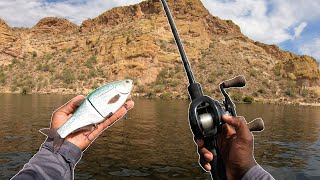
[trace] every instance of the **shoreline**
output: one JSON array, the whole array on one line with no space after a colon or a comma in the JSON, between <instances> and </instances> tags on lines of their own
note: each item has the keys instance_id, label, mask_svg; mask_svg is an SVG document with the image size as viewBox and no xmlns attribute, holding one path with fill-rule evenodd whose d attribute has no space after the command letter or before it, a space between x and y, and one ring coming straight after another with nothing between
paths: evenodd
<instances>
[{"instance_id":1,"label":"shoreline","mask_svg":"<svg viewBox=\"0 0 320 180\"><path fill-rule=\"evenodd\" d=\"M287 101L289 102L279 101L281 102L274 100L276 99L256 99L252 104L264 104L283 105L300 106L319 107L320 107L320 103L314 102L303 102L295 101L297 102ZM85 95L89 93L80 93L60 92L36 92L25 94L10 92L0 92L0 95L6 94L15 95L81 95ZM177 97L167 98L163 98L160 96L158 96L148 97L142 94L136 93L131 95L133 96L132 97L138 98L151 99L176 100L188 100L188 98ZM235 102L238 104L247 104L249 103L239 102Z\"/></svg>"}]
</instances>

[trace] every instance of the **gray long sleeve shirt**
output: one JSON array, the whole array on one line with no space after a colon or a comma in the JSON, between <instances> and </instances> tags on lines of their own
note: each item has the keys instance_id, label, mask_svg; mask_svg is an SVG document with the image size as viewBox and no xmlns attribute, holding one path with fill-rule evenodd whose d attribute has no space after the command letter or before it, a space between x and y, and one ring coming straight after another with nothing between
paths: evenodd
<instances>
[{"instance_id":1,"label":"gray long sleeve shirt","mask_svg":"<svg viewBox=\"0 0 320 180\"><path fill-rule=\"evenodd\" d=\"M48 138L41 146L39 152L32 157L28 163L24 165L23 169L16 175L11 180L18 180L43 179L47 180L52 179L58 180L62 179L67 180L73 179L75 164L81 159L82 153L79 147L67 141L65 141L57 153L53 153L53 140ZM258 164L249 170L242 179L247 180L273 180L273 177L261 167Z\"/></svg>"},{"instance_id":2,"label":"gray long sleeve shirt","mask_svg":"<svg viewBox=\"0 0 320 180\"><path fill-rule=\"evenodd\" d=\"M243 177L242 180L274 180L274 178L266 171L259 165L257 165L251 168L250 169Z\"/></svg>"},{"instance_id":3,"label":"gray long sleeve shirt","mask_svg":"<svg viewBox=\"0 0 320 180\"><path fill-rule=\"evenodd\" d=\"M82 155L80 148L71 143L65 140L63 144L57 153L53 153L53 141L49 138L41 146L38 153L33 156L28 163L24 165L23 169L15 176L11 179L15 180L44 179L48 180L51 179L61 180L59 179L67 179L65 180L73 179L74 168L76 164L80 159Z\"/></svg>"}]
</instances>

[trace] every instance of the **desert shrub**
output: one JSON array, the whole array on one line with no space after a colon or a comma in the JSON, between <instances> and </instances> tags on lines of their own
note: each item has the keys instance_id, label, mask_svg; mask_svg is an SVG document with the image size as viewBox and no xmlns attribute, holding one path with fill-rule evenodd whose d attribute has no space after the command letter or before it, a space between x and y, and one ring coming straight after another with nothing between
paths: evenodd
<instances>
[{"instance_id":1,"label":"desert shrub","mask_svg":"<svg viewBox=\"0 0 320 180\"><path fill-rule=\"evenodd\" d=\"M72 48L68 48L66 51L67 54L70 54L72 52Z\"/></svg>"},{"instance_id":2,"label":"desert shrub","mask_svg":"<svg viewBox=\"0 0 320 180\"><path fill-rule=\"evenodd\" d=\"M173 96L168 92L164 92L166 93L163 93L159 96L164 99L169 99Z\"/></svg>"},{"instance_id":3,"label":"desert shrub","mask_svg":"<svg viewBox=\"0 0 320 180\"><path fill-rule=\"evenodd\" d=\"M37 57L37 52L36 51L32 51L32 56L33 58Z\"/></svg>"},{"instance_id":4,"label":"desert shrub","mask_svg":"<svg viewBox=\"0 0 320 180\"><path fill-rule=\"evenodd\" d=\"M52 59L52 54L48 54L45 56L45 60L50 61L48 60Z\"/></svg>"},{"instance_id":5,"label":"desert shrub","mask_svg":"<svg viewBox=\"0 0 320 180\"><path fill-rule=\"evenodd\" d=\"M96 76L97 75L97 71L94 69L90 69L89 72L89 77L92 78Z\"/></svg>"},{"instance_id":6,"label":"desert shrub","mask_svg":"<svg viewBox=\"0 0 320 180\"><path fill-rule=\"evenodd\" d=\"M75 77L71 70L64 69L62 73L62 78L63 82L67 84L71 84L75 79Z\"/></svg>"},{"instance_id":7,"label":"desert shrub","mask_svg":"<svg viewBox=\"0 0 320 180\"><path fill-rule=\"evenodd\" d=\"M86 60L85 65L86 67L90 68L94 67L92 66L97 63L97 60L95 55L92 56Z\"/></svg>"},{"instance_id":8,"label":"desert shrub","mask_svg":"<svg viewBox=\"0 0 320 180\"><path fill-rule=\"evenodd\" d=\"M4 70L0 70L0 83L3 84L4 84L6 80L6 76L4 72L2 71Z\"/></svg>"},{"instance_id":9,"label":"desert shrub","mask_svg":"<svg viewBox=\"0 0 320 180\"><path fill-rule=\"evenodd\" d=\"M217 76L221 76L224 75L225 71L223 69L219 68L218 70L217 68L216 74Z\"/></svg>"},{"instance_id":10,"label":"desert shrub","mask_svg":"<svg viewBox=\"0 0 320 180\"><path fill-rule=\"evenodd\" d=\"M276 64L273 70L274 75L279 76L281 75L281 67L278 63L277 66Z\"/></svg>"},{"instance_id":11,"label":"desert shrub","mask_svg":"<svg viewBox=\"0 0 320 180\"><path fill-rule=\"evenodd\" d=\"M20 93L23 95L25 95L29 93L30 91L31 90L27 87L24 87L22 88Z\"/></svg>"},{"instance_id":12,"label":"desert shrub","mask_svg":"<svg viewBox=\"0 0 320 180\"><path fill-rule=\"evenodd\" d=\"M167 70L163 68L159 73L157 77L158 78L165 78L167 73Z\"/></svg>"},{"instance_id":13,"label":"desert shrub","mask_svg":"<svg viewBox=\"0 0 320 180\"><path fill-rule=\"evenodd\" d=\"M50 68L49 64L44 64L41 68L42 71L46 72L50 70Z\"/></svg>"},{"instance_id":14,"label":"desert shrub","mask_svg":"<svg viewBox=\"0 0 320 180\"><path fill-rule=\"evenodd\" d=\"M99 87L98 83L96 82L90 87L93 89L95 89Z\"/></svg>"},{"instance_id":15,"label":"desert shrub","mask_svg":"<svg viewBox=\"0 0 320 180\"><path fill-rule=\"evenodd\" d=\"M309 90L307 89L302 89L301 92L301 96L306 97L308 96L309 92Z\"/></svg>"},{"instance_id":16,"label":"desert shrub","mask_svg":"<svg viewBox=\"0 0 320 180\"><path fill-rule=\"evenodd\" d=\"M12 61L11 65L12 63L12 65L17 64L20 62L15 58L13 58Z\"/></svg>"},{"instance_id":17,"label":"desert shrub","mask_svg":"<svg viewBox=\"0 0 320 180\"><path fill-rule=\"evenodd\" d=\"M64 63L66 62L66 58L65 57L61 57L59 60L59 62Z\"/></svg>"},{"instance_id":18,"label":"desert shrub","mask_svg":"<svg viewBox=\"0 0 320 180\"><path fill-rule=\"evenodd\" d=\"M11 85L10 89L12 93L13 92L14 92L18 90L18 87L15 85Z\"/></svg>"},{"instance_id":19,"label":"desert shrub","mask_svg":"<svg viewBox=\"0 0 320 180\"><path fill-rule=\"evenodd\" d=\"M216 82L216 75L213 73L211 73L207 79L208 84L209 83L213 83Z\"/></svg>"},{"instance_id":20,"label":"desert shrub","mask_svg":"<svg viewBox=\"0 0 320 180\"><path fill-rule=\"evenodd\" d=\"M265 92L267 91L263 88L259 88L261 89L258 89L258 93L263 94L267 93Z\"/></svg>"},{"instance_id":21,"label":"desert shrub","mask_svg":"<svg viewBox=\"0 0 320 180\"><path fill-rule=\"evenodd\" d=\"M170 83L171 87L177 87L181 82L178 80L172 80Z\"/></svg>"},{"instance_id":22,"label":"desert shrub","mask_svg":"<svg viewBox=\"0 0 320 180\"><path fill-rule=\"evenodd\" d=\"M247 95L242 99L244 101L242 102L249 103L250 104L254 102L254 97Z\"/></svg>"},{"instance_id":23,"label":"desert shrub","mask_svg":"<svg viewBox=\"0 0 320 180\"><path fill-rule=\"evenodd\" d=\"M78 75L78 79L82 81L83 80L87 77L83 74L79 74L81 75Z\"/></svg>"},{"instance_id":24,"label":"desert shrub","mask_svg":"<svg viewBox=\"0 0 320 180\"><path fill-rule=\"evenodd\" d=\"M241 92L234 92L236 93L232 93L231 98L236 102L241 102L243 95Z\"/></svg>"},{"instance_id":25,"label":"desert shrub","mask_svg":"<svg viewBox=\"0 0 320 180\"><path fill-rule=\"evenodd\" d=\"M155 86L154 85L153 89L155 93L159 93L163 91L164 89L164 85L159 84Z\"/></svg>"},{"instance_id":26,"label":"desert shrub","mask_svg":"<svg viewBox=\"0 0 320 180\"><path fill-rule=\"evenodd\" d=\"M290 97L295 97L296 95L296 91L295 93L294 89L290 88L288 88L285 90L285 94Z\"/></svg>"},{"instance_id":27,"label":"desert shrub","mask_svg":"<svg viewBox=\"0 0 320 180\"><path fill-rule=\"evenodd\" d=\"M144 93L145 91L145 87L142 85L137 85L136 90L137 93Z\"/></svg>"},{"instance_id":28,"label":"desert shrub","mask_svg":"<svg viewBox=\"0 0 320 180\"><path fill-rule=\"evenodd\" d=\"M258 71L254 69L251 69L249 73L251 75L249 76L256 77L257 77L258 73Z\"/></svg>"}]
</instances>

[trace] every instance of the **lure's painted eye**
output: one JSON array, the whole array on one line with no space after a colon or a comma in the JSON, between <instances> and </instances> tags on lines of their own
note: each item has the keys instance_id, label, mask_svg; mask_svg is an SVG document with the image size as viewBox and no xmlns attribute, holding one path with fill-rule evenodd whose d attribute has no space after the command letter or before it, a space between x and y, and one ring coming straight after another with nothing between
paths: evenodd
<instances>
[{"instance_id":1,"label":"lure's painted eye","mask_svg":"<svg viewBox=\"0 0 320 180\"><path fill-rule=\"evenodd\" d=\"M129 80L125 80L127 81L125 82L129 84L131 82Z\"/></svg>"},{"instance_id":2,"label":"lure's painted eye","mask_svg":"<svg viewBox=\"0 0 320 180\"><path fill-rule=\"evenodd\" d=\"M118 94L116 95L109 100L108 104L112 104L117 102L120 98L120 95Z\"/></svg>"}]
</instances>

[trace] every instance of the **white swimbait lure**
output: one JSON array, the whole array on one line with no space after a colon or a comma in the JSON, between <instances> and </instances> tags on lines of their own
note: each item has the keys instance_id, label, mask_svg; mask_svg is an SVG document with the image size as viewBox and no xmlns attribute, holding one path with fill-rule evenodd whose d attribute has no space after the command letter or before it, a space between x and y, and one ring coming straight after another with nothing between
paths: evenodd
<instances>
[{"instance_id":1,"label":"white swimbait lure","mask_svg":"<svg viewBox=\"0 0 320 180\"><path fill-rule=\"evenodd\" d=\"M102 122L106 119L113 115L126 101L131 92L133 85L133 80L126 80L111 82L107 84L96 89L88 95L75 112L59 129L45 129L39 130L49 137L54 138L54 151L56 152L61 146L65 138L70 134L84 129L91 128Z\"/></svg>"}]
</instances>

